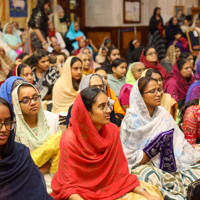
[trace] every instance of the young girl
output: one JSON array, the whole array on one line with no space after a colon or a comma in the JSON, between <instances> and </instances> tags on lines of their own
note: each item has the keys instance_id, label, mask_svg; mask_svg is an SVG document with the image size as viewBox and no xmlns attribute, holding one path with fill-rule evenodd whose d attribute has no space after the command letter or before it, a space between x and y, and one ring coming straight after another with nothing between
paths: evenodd
<instances>
[{"instance_id":1,"label":"young girl","mask_svg":"<svg viewBox=\"0 0 200 200\"><path fill-rule=\"evenodd\" d=\"M126 79L125 75L126 75L127 64L125 60L120 58L115 59L112 63L112 70L113 74L108 74L108 84L111 89L114 90L115 93L118 98L119 96L119 94L121 89L125 83L125 79Z\"/></svg>"}]
</instances>

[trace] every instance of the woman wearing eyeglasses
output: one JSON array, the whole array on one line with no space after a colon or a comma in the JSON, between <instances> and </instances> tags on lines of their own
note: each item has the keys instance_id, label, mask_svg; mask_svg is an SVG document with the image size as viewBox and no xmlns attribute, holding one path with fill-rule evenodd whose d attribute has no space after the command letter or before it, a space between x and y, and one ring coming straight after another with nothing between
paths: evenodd
<instances>
[{"instance_id":1,"label":"woman wearing eyeglasses","mask_svg":"<svg viewBox=\"0 0 200 200\"><path fill-rule=\"evenodd\" d=\"M189 61L183 58L180 58L180 59L176 61L173 67L172 73L171 74L166 81L165 85L164 86L164 92L169 93L173 99L174 98L178 103L178 107L179 109L184 105L187 92L189 87L194 81L194 77L192 71L191 65Z\"/></svg>"},{"instance_id":2,"label":"woman wearing eyeglasses","mask_svg":"<svg viewBox=\"0 0 200 200\"><path fill-rule=\"evenodd\" d=\"M139 79L142 74L142 72L146 69L143 63L139 62L134 62L136 63L133 63L129 66L128 71L126 75L126 84L121 88L119 96L119 101L121 105L125 112L126 112L126 110L129 106L129 99L131 90L136 81Z\"/></svg>"},{"instance_id":3,"label":"woman wearing eyeglasses","mask_svg":"<svg viewBox=\"0 0 200 200\"><path fill-rule=\"evenodd\" d=\"M73 106L72 112L72 116L70 120L71 127L65 131L61 138L60 145L60 157L58 170L52 180L52 191L51 196L56 200L82 200L86 199L95 200L101 200L116 199L131 191L134 198L128 198L130 199L146 199L157 200L161 199L155 191L157 188L154 186L149 186L145 189L139 182L136 176L129 174L126 160L121 146L118 128L112 123L110 123L110 114L112 109L107 96L100 88L90 87L81 91L78 95ZM151 187L153 193L150 194L146 191Z\"/></svg>"},{"instance_id":4,"label":"woman wearing eyeglasses","mask_svg":"<svg viewBox=\"0 0 200 200\"><path fill-rule=\"evenodd\" d=\"M12 94L12 98L13 102L14 110L16 117L17 126L16 131L16 136L15 140L20 143L22 143L29 148L31 152L40 147L47 139L47 138L56 133L60 130L59 126L59 122L58 115L52 113L47 111L44 111L41 102L41 97L38 93L37 89L32 85L28 83L24 83L17 86L14 90ZM49 172L51 165L49 161L43 164L39 169L44 175L46 182L49 193L51 191L50 186L52 176Z\"/></svg>"},{"instance_id":5,"label":"woman wearing eyeglasses","mask_svg":"<svg viewBox=\"0 0 200 200\"><path fill-rule=\"evenodd\" d=\"M157 69L162 75L165 80L168 76L169 75L166 69L161 65L160 64L158 60L156 49L152 47L149 47L144 49L140 58L140 62L144 63L145 66L148 70L148 68Z\"/></svg>"},{"instance_id":6,"label":"woman wearing eyeglasses","mask_svg":"<svg viewBox=\"0 0 200 200\"><path fill-rule=\"evenodd\" d=\"M48 200L52 199L47 193L43 178L41 174L35 165L30 155L29 149L22 144L20 144L14 141L15 135L14 131L15 123L13 117L13 113L11 107L7 101L1 98L0 99L0 200L7 200L20 199L35 200L35 199L42 200Z\"/></svg>"},{"instance_id":7,"label":"woman wearing eyeglasses","mask_svg":"<svg viewBox=\"0 0 200 200\"><path fill-rule=\"evenodd\" d=\"M164 198L185 200L186 195L186 189L189 183L197 179L200 175L200 165L196 163L200 160L200 152L196 150L184 139L184 135L177 125L170 113L160 106L162 89L159 87L158 82L150 77L141 77L135 84L132 89L130 96L130 107L127 111L122 123L121 128L120 135L124 152L128 162L129 170L138 176L139 180L144 180L155 185L158 185Z\"/></svg>"}]
</instances>

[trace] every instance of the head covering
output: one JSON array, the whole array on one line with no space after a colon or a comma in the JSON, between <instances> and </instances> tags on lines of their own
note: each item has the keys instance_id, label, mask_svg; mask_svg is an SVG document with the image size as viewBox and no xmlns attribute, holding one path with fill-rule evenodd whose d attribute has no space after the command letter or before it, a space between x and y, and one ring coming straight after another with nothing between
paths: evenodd
<instances>
[{"instance_id":1,"label":"head covering","mask_svg":"<svg viewBox=\"0 0 200 200\"><path fill-rule=\"evenodd\" d=\"M169 60L172 66L173 66L176 60L175 46L174 45L170 45L167 50L166 55L166 56Z\"/></svg>"},{"instance_id":2,"label":"head covering","mask_svg":"<svg viewBox=\"0 0 200 200\"><path fill-rule=\"evenodd\" d=\"M168 76L169 75L166 69L162 66L160 64L157 60L155 64L156 65L151 64L146 58L144 54L144 50L143 49L142 54L140 58L140 62L144 63L145 66L148 70L148 68L157 69L162 75L165 80Z\"/></svg>"},{"instance_id":3,"label":"head covering","mask_svg":"<svg viewBox=\"0 0 200 200\"><path fill-rule=\"evenodd\" d=\"M89 83L90 83L90 79L95 76L99 77L100 78L101 78L104 88L105 91L105 84L102 76L98 74L90 74L86 76L81 80L80 85L80 91L81 91L86 88L90 86Z\"/></svg>"},{"instance_id":4,"label":"head covering","mask_svg":"<svg viewBox=\"0 0 200 200\"><path fill-rule=\"evenodd\" d=\"M133 69L135 65L141 64L145 65L143 63L139 62L135 62L133 63L129 66L128 71L126 75L126 83L133 85L134 85L136 81L132 73L132 69Z\"/></svg>"},{"instance_id":5,"label":"head covering","mask_svg":"<svg viewBox=\"0 0 200 200\"><path fill-rule=\"evenodd\" d=\"M42 107L42 103L40 100L41 107L40 105L40 109L38 113L37 122L37 128L35 129L30 128L28 124L26 122L23 115L19 101L18 95L18 91L20 87L23 84L19 84L14 90L12 94L14 111L16 116L17 125L16 132L16 136L15 140L18 142L25 144L28 148L29 146L30 151L32 151L41 146L44 142L51 134L51 132L46 118L44 114L43 105ZM37 90L32 84L26 83L29 85L34 88L38 95L39 95Z\"/></svg>"},{"instance_id":6,"label":"head covering","mask_svg":"<svg viewBox=\"0 0 200 200\"><path fill-rule=\"evenodd\" d=\"M61 5L60 6L59 4L55 6L54 9L54 13L64 12L64 10Z\"/></svg>"},{"instance_id":7,"label":"head covering","mask_svg":"<svg viewBox=\"0 0 200 200\"><path fill-rule=\"evenodd\" d=\"M174 98L177 102L182 99L185 99L186 97L187 92L189 87L194 81L194 77L191 73L191 77L189 81L185 81L180 72L177 65L177 61L176 61L173 67L171 75L167 78L166 83L164 85L164 92L171 94L172 98Z\"/></svg>"},{"instance_id":8,"label":"head covering","mask_svg":"<svg viewBox=\"0 0 200 200\"><path fill-rule=\"evenodd\" d=\"M53 94L52 98L53 104L52 112L56 113L61 112L67 112L70 106L74 103L75 99L79 92L79 89L77 92L74 88L72 83L71 66L71 61L73 57L74 56L70 56L66 61L63 67L63 73L62 75L56 82L53 89ZM84 77L83 74L81 79Z\"/></svg>"},{"instance_id":9,"label":"head covering","mask_svg":"<svg viewBox=\"0 0 200 200\"><path fill-rule=\"evenodd\" d=\"M34 199L43 200L53 200L47 193L46 188L42 174L41 174L31 158L29 149L22 144L17 143L14 141L15 135L14 130L10 130L10 135L8 139L8 148L6 157L1 160L0 161L0 199L12 200L13 199L30 199L30 197Z\"/></svg>"},{"instance_id":10,"label":"head covering","mask_svg":"<svg viewBox=\"0 0 200 200\"><path fill-rule=\"evenodd\" d=\"M5 81L10 69L9 65L7 65L2 57L0 55L0 84L4 81Z\"/></svg>"},{"instance_id":11,"label":"head covering","mask_svg":"<svg viewBox=\"0 0 200 200\"><path fill-rule=\"evenodd\" d=\"M6 23L4 26L3 30L3 34L8 34L6 32L8 25L12 25L13 28L12 32L13 30L12 34L15 35L17 34L18 35L16 28L11 24L13 23Z\"/></svg>"},{"instance_id":12,"label":"head covering","mask_svg":"<svg viewBox=\"0 0 200 200\"><path fill-rule=\"evenodd\" d=\"M200 80L200 58L197 63L197 69L196 70L195 79Z\"/></svg>"},{"instance_id":13,"label":"head covering","mask_svg":"<svg viewBox=\"0 0 200 200\"><path fill-rule=\"evenodd\" d=\"M83 102L80 93L76 99L72 109L72 116L70 120L71 126L63 135L60 142L60 159L58 171L57 171L52 180L52 196L55 200L62 199L66 199L71 195L76 193L84 199L96 200L97 199L105 200L112 199L116 199L130 191L139 185L136 175L130 175L128 171L127 162L124 156L119 136L118 128L112 123L103 126L99 133L96 129Z\"/></svg>"},{"instance_id":14,"label":"head covering","mask_svg":"<svg viewBox=\"0 0 200 200\"><path fill-rule=\"evenodd\" d=\"M167 131L174 130L171 136L173 140L172 146L168 147L164 147L166 152L166 148L170 151L171 149L174 153L174 157L175 161L176 171L179 171L189 169L191 165L195 163L200 160L200 152L196 150L185 140L184 135L181 131L172 117L164 108L160 106L156 107L152 117L149 114L149 112L143 99L138 88L138 82L137 80L132 89L129 100L130 104L130 108L127 109L126 114L122 122L120 134L123 148L125 155L127 159L129 168L136 166L140 163L143 157L143 149L149 145L155 138L159 137L162 133ZM160 164L163 159L162 155L157 154L150 160L154 163L155 167L161 168ZM172 161L172 158L169 158L170 162Z\"/></svg>"},{"instance_id":15,"label":"head covering","mask_svg":"<svg viewBox=\"0 0 200 200\"><path fill-rule=\"evenodd\" d=\"M1 86L0 95L1 98L3 98L8 101L11 106L12 104L11 95L13 83L17 80L20 79L25 81L23 82L27 82L22 78L17 76L12 76L6 80Z\"/></svg>"}]
</instances>

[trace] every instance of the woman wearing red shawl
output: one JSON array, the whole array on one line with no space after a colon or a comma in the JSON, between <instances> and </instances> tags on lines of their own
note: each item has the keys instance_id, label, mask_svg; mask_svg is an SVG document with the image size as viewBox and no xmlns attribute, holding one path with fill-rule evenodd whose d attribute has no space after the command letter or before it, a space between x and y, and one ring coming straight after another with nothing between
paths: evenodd
<instances>
[{"instance_id":1,"label":"woman wearing red shawl","mask_svg":"<svg viewBox=\"0 0 200 200\"><path fill-rule=\"evenodd\" d=\"M116 199L132 190L138 196L134 199L144 199L159 200L160 198L149 194L145 189L140 186L140 183L135 175L131 175L128 170L127 162L123 152L118 129L114 124L110 123L110 115L112 108L106 95L100 88L90 87L81 91L76 99L72 109L72 115L70 121L70 128L66 130L61 139L60 144L60 157L58 170L56 174L54 175L51 186L53 191L51 195L55 200L85 200L111 200Z\"/></svg>"},{"instance_id":2,"label":"woman wearing red shawl","mask_svg":"<svg viewBox=\"0 0 200 200\"><path fill-rule=\"evenodd\" d=\"M145 66L148 70L148 68L157 69L162 75L165 80L169 75L166 69L161 65L160 64L158 61L157 57L157 53L155 49L156 48L150 47L148 48L147 48L143 50L140 58L140 62L144 63Z\"/></svg>"},{"instance_id":3,"label":"woman wearing red shawl","mask_svg":"<svg viewBox=\"0 0 200 200\"><path fill-rule=\"evenodd\" d=\"M74 56L78 55L81 51L82 48L87 47L87 44L85 39L81 38L78 42L78 49L76 49L73 53Z\"/></svg>"},{"instance_id":4,"label":"woman wearing red shawl","mask_svg":"<svg viewBox=\"0 0 200 200\"><path fill-rule=\"evenodd\" d=\"M164 92L169 93L173 99L174 98L178 103L179 101L179 109L180 108L182 104L183 100L185 101L186 95L189 87L194 81L194 77L192 73L192 69L191 65L188 60L182 58L178 60L175 63L171 74L166 81L165 85L164 86ZM180 101L181 99L182 101Z\"/></svg>"}]
</instances>

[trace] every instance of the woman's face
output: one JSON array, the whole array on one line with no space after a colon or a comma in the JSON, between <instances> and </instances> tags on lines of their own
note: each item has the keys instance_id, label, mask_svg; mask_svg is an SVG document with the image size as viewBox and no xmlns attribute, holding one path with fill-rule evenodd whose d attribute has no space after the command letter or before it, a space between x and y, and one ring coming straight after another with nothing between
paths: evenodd
<instances>
[{"instance_id":1,"label":"woman's face","mask_svg":"<svg viewBox=\"0 0 200 200\"><path fill-rule=\"evenodd\" d=\"M97 76L93 76L90 78L89 87L94 87L98 88L102 90L104 90L104 86L101 78Z\"/></svg>"},{"instance_id":2,"label":"woman's face","mask_svg":"<svg viewBox=\"0 0 200 200\"><path fill-rule=\"evenodd\" d=\"M33 74L31 68L28 66L26 67L25 68L21 70L20 77L21 77L27 81L27 82L32 84L33 82Z\"/></svg>"},{"instance_id":3,"label":"woman's face","mask_svg":"<svg viewBox=\"0 0 200 200\"><path fill-rule=\"evenodd\" d=\"M0 104L0 126L2 125L1 123L3 123L11 121L11 115L8 107L4 105ZM0 130L0 147L6 144L10 134L10 126L7 125L5 128L5 123Z\"/></svg>"},{"instance_id":4,"label":"woman's face","mask_svg":"<svg viewBox=\"0 0 200 200\"><path fill-rule=\"evenodd\" d=\"M76 33L79 29L79 24L76 22L74 22L74 29Z\"/></svg>"},{"instance_id":5,"label":"woman's face","mask_svg":"<svg viewBox=\"0 0 200 200\"><path fill-rule=\"evenodd\" d=\"M83 63L83 70L87 71L88 70L90 69L90 60L88 55L86 54L82 54L81 59Z\"/></svg>"},{"instance_id":6,"label":"woman's face","mask_svg":"<svg viewBox=\"0 0 200 200\"><path fill-rule=\"evenodd\" d=\"M109 107L108 106L109 103L108 98L105 94L101 92L101 93L98 94L96 98L96 102L92 105L92 111L89 111L89 114L92 121L95 126L96 127L104 125L109 123L110 121L110 115L111 111Z\"/></svg>"},{"instance_id":7,"label":"woman's face","mask_svg":"<svg viewBox=\"0 0 200 200\"><path fill-rule=\"evenodd\" d=\"M6 33L11 34L12 34L13 30L13 28L12 24L10 24L7 26Z\"/></svg>"},{"instance_id":8,"label":"woman's face","mask_svg":"<svg viewBox=\"0 0 200 200\"><path fill-rule=\"evenodd\" d=\"M30 100L30 98L38 97L39 96L36 90L32 87L26 86L27 87L23 87L19 88L19 91L18 98L20 103L21 111L22 109L22 114L25 116L33 116L37 115L39 111L41 106L40 99L39 97L37 101L32 99ZM21 102L20 101L28 102L29 103L25 103ZM29 102L28 101L31 101Z\"/></svg>"},{"instance_id":9,"label":"woman's face","mask_svg":"<svg viewBox=\"0 0 200 200\"><path fill-rule=\"evenodd\" d=\"M181 54L180 48L177 48L175 49L176 59L180 59L179 58Z\"/></svg>"},{"instance_id":10,"label":"woman's face","mask_svg":"<svg viewBox=\"0 0 200 200\"><path fill-rule=\"evenodd\" d=\"M102 56L105 57L106 57L107 53L108 52L104 49L103 51L102 49Z\"/></svg>"},{"instance_id":11,"label":"woman's face","mask_svg":"<svg viewBox=\"0 0 200 200\"><path fill-rule=\"evenodd\" d=\"M163 80L160 74L156 73L152 73L151 78L155 79L156 81L157 79L158 84L161 89L163 89Z\"/></svg>"},{"instance_id":12,"label":"woman's face","mask_svg":"<svg viewBox=\"0 0 200 200\"><path fill-rule=\"evenodd\" d=\"M156 15L160 15L161 9L157 9L156 11Z\"/></svg>"},{"instance_id":13,"label":"woman's face","mask_svg":"<svg viewBox=\"0 0 200 200\"><path fill-rule=\"evenodd\" d=\"M49 26L50 31L54 31L54 26L52 22L49 22L48 28Z\"/></svg>"},{"instance_id":14,"label":"woman's face","mask_svg":"<svg viewBox=\"0 0 200 200\"><path fill-rule=\"evenodd\" d=\"M182 70L181 68L180 73L184 79L190 78L191 76L192 70L190 62L186 62L182 67Z\"/></svg>"},{"instance_id":15,"label":"woman's face","mask_svg":"<svg viewBox=\"0 0 200 200\"><path fill-rule=\"evenodd\" d=\"M144 92L143 96L142 96L145 103L147 107L156 107L160 105L161 101L161 94L160 90L161 90L157 82L153 80L151 80L147 85L144 91Z\"/></svg>"},{"instance_id":16,"label":"woman's face","mask_svg":"<svg viewBox=\"0 0 200 200\"><path fill-rule=\"evenodd\" d=\"M152 48L148 49L148 50L145 57L146 57L147 60L151 63L155 63L157 60L157 53L155 49L153 48Z\"/></svg>"},{"instance_id":17,"label":"woman's face","mask_svg":"<svg viewBox=\"0 0 200 200\"><path fill-rule=\"evenodd\" d=\"M132 67L132 71L133 77L136 79L134 80L138 80L141 76L144 70L146 69L144 65L142 64L137 64Z\"/></svg>"},{"instance_id":18,"label":"woman's face","mask_svg":"<svg viewBox=\"0 0 200 200\"><path fill-rule=\"evenodd\" d=\"M175 27L178 23L178 21L176 17L174 17L172 21L172 23Z\"/></svg>"},{"instance_id":19,"label":"woman's face","mask_svg":"<svg viewBox=\"0 0 200 200\"><path fill-rule=\"evenodd\" d=\"M108 49L112 46L111 42L107 42L106 45L106 46Z\"/></svg>"},{"instance_id":20,"label":"woman's face","mask_svg":"<svg viewBox=\"0 0 200 200\"><path fill-rule=\"evenodd\" d=\"M46 71L49 69L49 62L50 64L49 60L49 56L44 56L46 57L42 57L38 62L37 68L38 66L41 70Z\"/></svg>"},{"instance_id":21,"label":"woman's face","mask_svg":"<svg viewBox=\"0 0 200 200\"><path fill-rule=\"evenodd\" d=\"M96 72L94 72L102 76L104 80L104 82L107 88L108 84L107 79L107 73L103 70L99 70Z\"/></svg>"},{"instance_id":22,"label":"woman's face","mask_svg":"<svg viewBox=\"0 0 200 200\"><path fill-rule=\"evenodd\" d=\"M71 71L72 79L75 81L81 80L80 79L82 76L82 71L83 71L82 67L82 63L80 61L76 61L71 67Z\"/></svg>"},{"instance_id":23,"label":"woman's face","mask_svg":"<svg viewBox=\"0 0 200 200\"><path fill-rule=\"evenodd\" d=\"M187 59L189 62L192 68L193 68L194 62L193 56L191 55L187 57Z\"/></svg>"},{"instance_id":24,"label":"woman's face","mask_svg":"<svg viewBox=\"0 0 200 200\"><path fill-rule=\"evenodd\" d=\"M125 76L126 74L127 67L127 63L125 62L122 63L118 66L116 68L114 67L112 68L113 72L113 75L117 78L119 79Z\"/></svg>"},{"instance_id":25,"label":"woman's face","mask_svg":"<svg viewBox=\"0 0 200 200\"><path fill-rule=\"evenodd\" d=\"M0 48L0 56L5 56L5 52L4 49Z\"/></svg>"},{"instance_id":26,"label":"woman's face","mask_svg":"<svg viewBox=\"0 0 200 200\"><path fill-rule=\"evenodd\" d=\"M45 3L44 6L44 10L45 14L50 14L51 10L51 4L49 3Z\"/></svg>"},{"instance_id":27,"label":"woman's face","mask_svg":"<svg viewBox=\"0 0 200 200\"><path fill-rule=\"evenodd\" d=\"M87 48L86 48L81 52L88 55L91 62L92 58L92 54L91 51Z\"/></svg>"},{"instance_id":28,"label":"woman's face","mask_svg":"<svg viewBox=\"0 0 200 200\"><path fill-rule=\"evenodd\" d=\"M86 41L84 39L80 39L79 44L80 47L82 48L86 46Z\"/></svg>"},{"instance_id":29,"label":"woman's face","mask_svg":"<svg viewBox=\"0 0 200 200\"><path fill-rule=\"evenodd\" d=\"M113 49L109 57L107 58L109 59L111 63L117 58L120 58L120 53L118 49L114 49L114 51Z\"/></svg>"}]
</instances>

